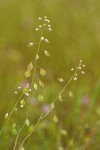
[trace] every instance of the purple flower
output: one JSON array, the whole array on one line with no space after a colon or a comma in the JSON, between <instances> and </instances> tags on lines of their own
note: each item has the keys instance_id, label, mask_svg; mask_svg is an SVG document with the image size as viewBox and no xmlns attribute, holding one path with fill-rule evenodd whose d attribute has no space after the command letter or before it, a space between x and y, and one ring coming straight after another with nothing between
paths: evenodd
<instances>
[{"instance_id":1,"label":"purple flower","mask_svg":"<svg viewBox=\"0 0 100 150\"><path fill-rule=\"evenodd\" d=\"M51 108L49 104L45 104L42 108L42 111L45 113L47 113L50 109Z\"/></svg>"},{"instance_id":2,"label":"purple flower","mask_svg":"<svg viewBox=\"0 0 100 150\"><path fill-rule=\"evenodd\" d=\"M89 105L90 101L90 97L87 95L83 97L82 101L82 105L87 106Z\"/></svg>"}]
</instances>

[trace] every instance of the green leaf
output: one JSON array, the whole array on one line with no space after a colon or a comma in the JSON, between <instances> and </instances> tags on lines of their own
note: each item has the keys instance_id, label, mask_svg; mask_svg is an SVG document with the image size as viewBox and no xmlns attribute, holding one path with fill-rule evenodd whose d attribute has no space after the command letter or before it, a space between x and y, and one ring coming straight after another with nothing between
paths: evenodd
<instances>
[{"instance_id":1,"label":"green leaf","mask_svg":"<svg viewBox=\"0 0 100 150\"><path fill-rule=\"evenodd\" d=\"M12 134L15 135L17 135L17 131L16 128L13 128L12 130Z\"/></svg>"},{"instance_id":2,"label":"green leaf","mask_svg":"<svg viewBox=\"0 0 100 150\"><path fill-rule=\"evenodd\" d=\"M38 101L42 102L43 100L43 95L39 94L38 97Z\"/></svg>"},{"instance_id":3,"label":"green leaf","mask_svg":"<svg viewBox=\"0 0 100 150\"><path fill-rule=\"evenodd\" d=\"M48 51L44 51L44 53L46 56L50 56L50 53Z\"/></svg>"},{"instance_id":4,"label":"green leaf","mask_svg":"<svg viewBox=\"0 0 100 150\"><path fill-rule=\"evenodd\" d=\"M40 70L40 74L41 76L45 76L46 74L46 70L42 68Z\"/></svg>"},{"instance_id":5,"label":"green leaf","mask_svg":"<svg viewBox=\"0 0 100 150\"><path fill-rule=\"evenodd\" d=\"M28 91L29 91L27 87L26 86L23 90L23 93L28 93Z\"/></svg>"},{"instance_id":6,"label":"green leaf","mask_svg":"<svg viewBox=\"0 0 100 150\"><path fill-rule=\"evenodd\" d=\"M37 61L39 59L39 55L37 53L36 57Z\"/></svg>"},{"instance_id":7,"label":"green leaf","mask_svg":"<svg viewBox=\"0 0 100 150\"><path fill-rule=\"evenodd\" d=\"M28 70L30 71L34 68L33 67L32 61L28 66Z\"/></svg>"},{"instance_id":8,"label":"green leaf","mask_svg":"<svg viewBox=\"0 0 100 150\"><path fill-rule=\"evenodd\" d=\"M28 120L27 118L25 122L28 127L30 124L29 118Z\"/></svg>"},{"instance_id":9,"label":"green leaf","mask_svg":"<svg viewBox=\"0 0 100 150\"><path fill-rule=\"evenodd\" d=\"M20 102L21 105L24 106L25 106L25 100L23 98Z\"/></svg>"},{"instance_id":10,"label":"green leaf","mask_svg":"<svg viewBox=\"0 0 100 150\"><path fill-rule=\"evenodd\" d=\"M36 83L34 83L34 89L37 90L37 86L38 87Z\"/></svg>"},{"instance_id":11,"label":"green leaf","mask_svg":"<svg viewBox=\"0 0 100 150\"><path fill-rule=\"evenodd\" d=\"M44 82L39 79L39 85L42 87L44 87Z\"/></svg>"},{"instance_id":12,"label":"green leaf","mask_svg":"<svg viewBox=\"0 0 100 150\"><path fill-rule=\"evenodd\" d=\"M30 70L28 70L25 72L25 76L26 78L30 77L31 73L30 74Z\"/></svg>"},{"instance_id":13,"label":"green leaf","mask_svg":"<svg viewBox=\"0 0 100 150\"><path fill-rule=\"evenodd\" d=\"M63 102L61 95L59 95L59 101Z\"/></svg>"},{"instance_id":14,"label":"green leaf","mask_svg":"<svg viewBox=\"0 0 100 150\"><path fill-rule=\"evenodd\" d=\"M58 119L57 115L54 115L54 122L57 123L58 123L59 119Z\"/></svg>"},{"instance_id":15,"label":"green leaf","mask_svg":"<svg viewBox=\"0 0 100 150\"><path fill-rule=\"evenodd\" d=\"M34 126L32 124L29 128L29 133L32 133L34 130Z\"/></svg>"},{"instance_id":16,"label":"green leaf","mask_svg":"<svg viewBox=\"0 0 100 150\"><path fill-rule=\"evenodd\" d=\"M64 82L64 79L60 78L58 78L59 83L60 82Z\"/></svg>"},{"instance_id":17,"label":"green leaf","mask_svg":"<svg viewBox=\"0 0 100 150\"><path fill-rule=\"evenodd\" d=\"M54 107L54 103L52 101L51 105L51 109L55 108Z\"/></svg>"}]
</instances>

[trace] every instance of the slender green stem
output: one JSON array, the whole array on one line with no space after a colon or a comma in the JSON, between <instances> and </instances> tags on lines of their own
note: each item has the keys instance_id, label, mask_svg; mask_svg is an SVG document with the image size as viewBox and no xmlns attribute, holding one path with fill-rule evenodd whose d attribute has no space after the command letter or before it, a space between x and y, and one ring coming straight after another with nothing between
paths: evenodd
<instances>
[{"instance_id":1,"label":"slender green stem","mask_svg":"<svg viewBox=\"0 0 100 150\"><path fill-rule=\"evenodd\" d=\"M32 88L34 82L36 71L36 66L37 58L36 58L39 53L40 49L41 42L41 38L43 34L43 29L42 29L39 41L37 51L35 57L35 59L33 67L34 67L32 80L31 87ZM29 98L29 101L27 109L27 116L28 118L29 111L29 107L32 96L32 93Z\"/></svg>"},{"instance_id":2,"label":"slender green stem","mask_svg":"<svg viewBox=\"0 0 100 150\"><path fill-rule=\"evenodd\" d=\"M32 81L31 86L31 90L34 82L36 71L36 66L37 58L36 57L39 53L41 42L41 38L43 34L43 30L42 29L41 33L38 45L37 51L35 55L35 60L33 66L34 67ZM32 94L30 94L29 100L27 108L26 118L23 124L16 137L15 144L14 145L14 149L12 150L15 150L19 136L25 125L25 122L28 117L29 113L29 107L32 96Z\"/></svg>"},{"instance_id":3,"label":"slender green stem","mask_svg":"<svg viewBox=\"0 0 100 150\"><path fill-rule=\"evenodd\" d=\"M1 135L5 128L7 123L8 123L9 120L16 107L23 95L23 93L21 93L21 94L14 106L9 115L5 123L0 132L0 136Z\"/></svg>"},{"instance_id":4,"label":"slender green stem","mask_svg":"<svg viewBox=\"0 0 100 150\"><path fill-rule=\"evenodd\" d=\"M80 64L76 67L76 69L74 73L65 85L62 89L54 100L53 103L57 103L56 102L58 99L60 94L62 94L66 88L75 76L75 75L77 72L78 68ZM33 127L36 128L40 121L43 119L51 112L52 108L50 108L46 114L44 114L42 113L39 118L35 126ZM20 149L23 145L27 139L29 136L30 138L30 136L34 131L30 133L24 138L24 139L20 145L19 149L17 150L21 150Z\"/></svg>"},{"instance_id":5,"label":"slender green stem","mask_svg":"<svg viewBox=\"0 0 100 150\"><path fill-rule=\"evenodd\" d=\"M25 121L24 123L20 129L16 137L16 138L13 150L17 149L16 148L17 143L18 139L19 136L25 124Z\"/></svg>"}]
</instances>

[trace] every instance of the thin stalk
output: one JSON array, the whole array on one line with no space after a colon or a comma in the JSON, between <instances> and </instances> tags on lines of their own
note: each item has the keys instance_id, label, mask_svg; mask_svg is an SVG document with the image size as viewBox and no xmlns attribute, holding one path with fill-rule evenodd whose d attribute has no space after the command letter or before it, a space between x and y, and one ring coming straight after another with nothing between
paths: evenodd
<instances>
[{"instance_id":1,"label":"thin stalk","mask_svg":"<svg viewBox=\"0 0 100 150\"><path fill-rule=\"evenodd\" d=\"M41 39L43 32L43 31L42 29L39 42L36 54L35 55L35 59L33 67L34 67L32 80L31 87L32 88L34 82L36 71L36 66L37 58L36 57L39 53L41 43ZM24 127L26 123L25 122L28 117L29 113L29 107L32 96L32 93L29 98L29 100L27 108L26 118L23 124L16 137L16 138L13 150L15 150L19 136Z\"/></svg>"},{"instance_id":2,"label":"thin stalk","mask_svg":"<svg viewBox=\"0 0 100 150\"><path fill-rule=\"evenodd\" d=\"M31 87L32 88L34 82L36 71L36 64L37 60L36 56L39 54L41 42L41 38L43 34L43 29L42 29L39 42L38 45L37 51L35 57L34 65L32 66L34 67L32 80ZM29 111L29 107L32 96L32 93L29 98L29 101L27 109L27 116L28 118Z\"/></svg>"},{"instance_id":3,"label":"thin stalk","mask_svg":"<svg viewBox=\"0 0 100 150\"><path fill-rule=\"evenodd\" d=\"M19 136L25 124L25 121L24 123L20 129L16 137L16 138L13 150L17 149L16 148L17 143L18 139Z\"/></svg>"},{"instance_id":4,"label":"thin stalk","mask_svg":"<svg viewBox=\"0 0 100 150\"><path fill-rule=\"evenodd\" d=\"M21 94L14 106L11 111L7 119L0 132L0 136L1 135L5 128L7 123L8 123L9 120L12 114L16 107L23 95L23 93L21 93Z\"/></svg>"}]
</instances>

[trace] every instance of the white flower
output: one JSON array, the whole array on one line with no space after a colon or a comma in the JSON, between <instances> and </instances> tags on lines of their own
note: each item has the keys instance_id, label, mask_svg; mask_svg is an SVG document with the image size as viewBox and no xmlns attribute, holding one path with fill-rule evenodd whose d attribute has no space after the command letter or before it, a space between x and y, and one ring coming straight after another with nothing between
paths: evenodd
<instances>
[{"instance_id":1,"label":"white flower","mask_svg":"<svg viewBox=\"0 0 100 150\"><path fill-rule=\"evenodd\" d=\"M77 77L74 77L74 80L77 80Z\"/></svg>"},{"instance_id":2,"label":"white flower","mask_svg":"<svg viewBox=\"0 0 100 150\"><path fill-rule=\"evenodd\" d=\"M78 67L78 69L81 69L81 67Z\"/></svg>"},{"instance_id":3,"label":"white flower","mask_svg":"<svg viewBox=\"0 0 100 150\"><path fill-rule=\"evenodd\" d=\"M18 94L18 92L16 91L13 93Z\"/></svg>"},{"instance_id":4,"label":"white flower","mask_svg":"<svg viewBox=\"0 0 100 150\"><path fill-rule=\"evenodd\" d=\"M50 21L51 20L47 20L48 24Z\"/></svg>"},{"instance_id":5,"label":"white flower","mask_svg":"<svg viewBox=\"0 0 100 150\"><path fill-rule=\"evenodd\" d=\"M84 67L85 67L85 65L81 65Z\"/></svg>"},{"instance_id":6,"label":"white flower","mask_svg":"<svg viewBox=\"0 0 100 150\"><path fill-rule=\"evenodd\" d=\"M74 71L74 68L71 68L71 71Z\"/></svg>"},{"instance_id":7,"label":"white flower","mask_svg":"<svg viewBox=\"0 0 100 150\"><path fill-rule=\"evenodd\" d=\"M47 39L44 40L46 41L44 42L49 43L49 40Z\"/></svg>"},{"instance_id":8,"label":"white flower","mask_svg":"<svg viewBox=\"0 0 100 150\"><path fill-rule=\"evenodd\" d=\"M80 60L80 64L82 61L83 60Z\"/></svg>"},{"instance_id":9,"label":"white flower","mask_svg":"<svg viewBox=\"0 0 100 150\"><path fill-rule=\"evenodd\" d=\"M44 19L45 22L48 22L48 19Z\"/></svg>"},{"instance_id":10,"label":"white flower","mask_svg":"<svg viewBox=\"0 0 100 150\"><path fill-rule=\"evenodd\" d=\"M60 82L64 82L64 79L60 78L58 78L59 83Z\"/></svg>"},{"instance_id":11,"label":"white flower","mask_svg":"<svg viewBox=\"0 0 100 150\"><path fill-rule=\"evenodd\" d=\"M40 29L38 28L34 29L37 31Z\"/></svg>"},{"instance_id":12,"label":"white flower","mask_svg":"<svg viewBox=\"0 0 100 150\"><path fill-rule=\"evenodd\" d=\"M37 61L39 59L39 55L37 53L36 57Z\"/></svg>"},{"instance_id":13,"label":"white flower","mask_svg":"<svg viewBox=\"0 0 100 150\"><path fill-rule=\"evenodd\" d=\"M49 28L51 28L51 25L48 25Z\"/></svg>"},{"instance_id":14,"label":"white flower","mask_svg":"<svg viewBox=\"0 0 100 150\"><path fill-rule=\"evenodd\" d=\"M30 47L31 47L35 44L32 42L31 42L27 45Z\"/></svg>"},{"instance_id":15,"label":"white flower","mask_svg":"<svg viewBox=\"0 0 100 150\"><path fill-rule=\"evenodd\" d=\"M52 31L52 29L50 28L47 29L50 31Z\"/></svg>"},{"instance_id":16,"label":"white flower","mask_svg":"<svg viewBox=\"0 0 100 150\"><path fill-rule=\"evenodd\" d=\"M42 27L42 25L39 25L40 30Z\"/></svg>"},{"instance_id":17,"label":"white flower","mask_svg":"<svg viewBox=\"0 0 100 150\"><path fill-rule=\"evenodd\" d=\"M29 89L30 92L33 90Z\"/></svg>"},{"instance_id":18,"label":"white flower","mask_svg":"<svg viewBox=\"0 0 100 150\"><path fill-rule=\"evenodd\" d=\"M50 56L50 53L48 51L44 50L44 54L47 56Z\"/></svg>"},{"instance_id":19,"label":"white flower","mask_svg":"<svg viewBox=\"0 0 100 150\"><path fill-rule=\"evenodd\" d=\"M85 74L85 72L83 71L80 72L83 74Z\"/></svg>"},{"instance_id":20,"label":"white flower","mask_svg":"<svg viewBox=\"0 0 100 150\"><path fill-rule=\"evenodd\" d=\"M42 20L42 18L40 17L37 19Z\"/></svg>"},{"instance_id":21,"label":"white flower","mask_svg":"<svg viewBox=\"0 0 100 150\"><path fill-rule=\"evenodd\" d=\"M7 112L5 115L5 119L7 119L9 114Z\"/></svg>"},{"instance_id":22,"label":"white flower","mask_svg":"<svg viewBox=\"0 0 100 150\"><path fill-rule=\"evenodd\" d=\"M45 26L46 26L46 24L42 24Z\"/></svg>"},{"instance_id":23,"label":"white flower","mask_svg":"<svg viewBox=\"0 0 100 150\"><path fill-rule=\"evenodd\" d=\"M18 88L19 89L21 89L20 85Z\"/></svg>"},{"instance_id":24,"label":"white flower","mask_svg":"<svg viewBox=\"0 0 100 150\"><path fill-rule=\"evenodd\" d=\"M42 42L44 39L44 37L41 37Z\"/></svg>"},{"instance_id":25,"label":"white flower","mask_svg":"<svg viewBox=\"0 0 100 150\"><path fill-rule=\"evenodd\" d=\"M25 93L26 96L29 96L29 93Z\"/></svg>"}]
</instances>

